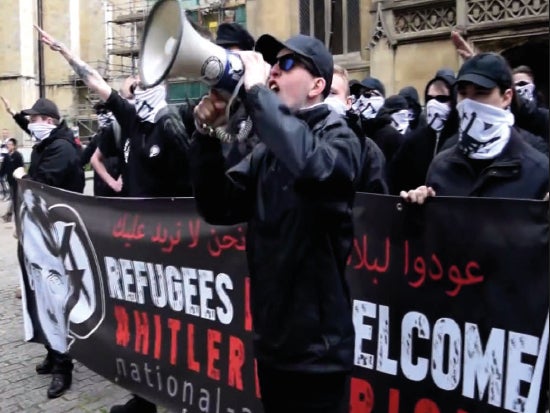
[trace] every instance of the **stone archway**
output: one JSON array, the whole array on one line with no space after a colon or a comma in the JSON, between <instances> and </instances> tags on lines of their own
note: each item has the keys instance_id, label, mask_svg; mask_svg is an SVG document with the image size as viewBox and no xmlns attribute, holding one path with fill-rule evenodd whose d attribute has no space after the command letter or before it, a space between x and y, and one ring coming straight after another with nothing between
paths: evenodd
<instances>
[{"instance_id":1,"label":"stone archway","mask_svg":"<svg viewBox=\"0 0 550 413\"><path fill-rule=\"evenodd\" d=\"M522 44L505 49L501 53L507 60L512 68L522 65L528 65L533 71L537 88L541 95L543 105L548 106L549 100L549 41L548 37L544 38L541 37L528 40Z\"/></svg>"}]
</instances>

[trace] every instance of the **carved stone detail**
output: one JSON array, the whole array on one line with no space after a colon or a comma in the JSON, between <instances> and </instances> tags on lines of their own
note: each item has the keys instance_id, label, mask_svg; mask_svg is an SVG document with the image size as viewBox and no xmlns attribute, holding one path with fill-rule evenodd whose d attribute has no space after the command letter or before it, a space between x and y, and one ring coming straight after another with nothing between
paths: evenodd
<instances>
[{"instance_id":1,"label":"carved stone detail","mask_svg":"<svg viewBox=\"0 0 550 413\"><path fill-rule=\"evenodd\" d=\"M390 44L394 43L391 35L388 29L386 21L386 17L380 3L378 3L377 9L370 41L369 46L371 49L375 47L379 41L383 38L387 39L388 43Z\"/></svg>"},{"instance_id":2,"label":"carved stone detail","mask_svg":"<svg viewBox=\"0 0 550 413\"><path fill-rule=\"evenodd\" d=\"M456 8L453 4L448 6L430 7L398 10L394 10L395 28L396 34L413 33L432 30L456 26Z\"/></svg>"},{"instance_id":3,"label":"carved stone detail","mask_svg":"<svg viewBox=\"0 0 550 413\"><path fill-rule=\"evenodd\" d=\"M466 0L467 8L468 22L473 24L502 21L520 19L532 17L548 17L549 8L549 4L548 0Z\"/></svg>"}]
</instances>

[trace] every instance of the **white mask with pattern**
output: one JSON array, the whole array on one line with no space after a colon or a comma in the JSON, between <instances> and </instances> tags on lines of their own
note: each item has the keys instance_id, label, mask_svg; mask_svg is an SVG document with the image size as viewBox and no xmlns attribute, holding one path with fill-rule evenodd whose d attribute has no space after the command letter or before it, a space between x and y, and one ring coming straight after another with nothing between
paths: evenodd
<instances>
[{"instance_id":1,"label":"white mask with pattern","mask_svg":"<svg viewBox=\"0 0 550 413\"><path fill-rule=\"evenodd\" d=\"M406 108L398 111L391 114L391 120L392 118L391 124L400 134L405 134L409 126L409 112Z\"/></svg>"},{"instance_id":2,"label":"white mask with pattern","mask_svg":"<svg viewBox=\"0 0 550 413\"><path fill-rule=\"evenodd\" d=\"M163 108L167 106L166 99L166 90L163 84L158 86L144 90L138 87L135 91L135 107L137 115L144 121L154 123L157 113Z\"/></svg>"},{"instance_id":3,"label":"white mask with pattern","mask_svg":"<svg viewBox=\"0 0 550 413\"><path fill-rule=\"evenodd\" d=\"M518 82L515 86L516 93L521 97L529 101L533 101L534 99L534 94L535 86L533 83L523 82Z\"/></svg>"},{"instance_id":4,"label":"white mask with pattern","mask_svg":"<svg viewBox=\"0 0 550 413\"><path fill-rule=\"evenodd\" d=\"M510 136L510 127L514 125L514 115L508 110L499 108L492 105L485 104L469 99L465 99L458 103L457 108L460 120L459 129L459 137L458 148L467 156L473 159L493 159L500 154L509 140Z\"/></svg>"},{"instance_id":5,"label":"white mask with pattern","mask_svg":"<svg viewBox=\"0 0 550 413\"><path fill-rule=\"evenodd\" d=\"M380 108L384 105L385 99L381 96L372 96L368 98L364 96L360 96L353 104L353 108L355 112L360 114L363 118L368 119L374 118L378 112Z\"/></svg>"},{"instance_id":6,"label":"white mask with pattern","mask_svg":"<svg viewBox=\"0 0 550 413\"><path fill-rule=\"evenodd\" d=\"M439 102L435 99L430 99L426 105L426 111L427 121L430 128L437 132L442 130L449 115L451 110L450 106L448 104Z\"/></svg>"}]
</instances>

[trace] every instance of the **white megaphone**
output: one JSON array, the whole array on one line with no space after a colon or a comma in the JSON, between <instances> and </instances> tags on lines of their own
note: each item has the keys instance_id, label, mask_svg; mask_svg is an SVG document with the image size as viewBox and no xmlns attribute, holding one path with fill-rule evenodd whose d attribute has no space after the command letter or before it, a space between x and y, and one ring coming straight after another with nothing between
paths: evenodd
<instances>
[{"instance_id":1,"label":"white megaphone","mask_svg":"<svg viewBox=\"0 0 550 413\"><path fill-rule=\"evenodd\" d=\"M139 70L142 85L146 88L155 86L167 78L182 77L199 80L212 87L233 93L244 72L244 66L238 54L232 53L204 38L195 30L189 22L178 0L160 0L153 7L146 21L140 49Z\"/></svg>"}]
</instances>

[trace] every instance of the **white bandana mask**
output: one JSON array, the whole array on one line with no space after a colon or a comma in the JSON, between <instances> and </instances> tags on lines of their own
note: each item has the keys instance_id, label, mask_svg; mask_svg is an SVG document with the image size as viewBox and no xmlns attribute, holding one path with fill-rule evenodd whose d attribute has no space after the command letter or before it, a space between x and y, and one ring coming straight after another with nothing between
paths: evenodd
<instances>
[{"instance_id":1,"label":"white bandana mask","mask_svg":"<svg viewBox=\"0 0 550 413\"><path fill-rule=\"evenodd\" d=\"M98 115L98 123L100 128L103 127L105 127L111 124L114 119L114 117L112 113L110 112L108 113L103 113Z\"/></svg>"},{"instance_id":2,"label":"white bandana mask","mask_svg":"<svg viewBox=\"0 0 550 413\"><path fill-rule=\"evenodd\" d=\"M517 84L515 85L515 89L518 95L524 99L528 100L529 101L533 101L534 97L535 84L531 83L519 82L522 83L526 83L521 85Z\"/></svg>"},{"instance_id":3,"label":"white bandana mask","mask_svg":"<svg viewBox=\"0 0 550 413\"><path fill-rule=\"evenodd\" d=\"M353 104L353 109L363 117L363 118L368 119L374 118L379 110L383 105L385 101L384 97L380 96L371 96L369 99L364 96L360 96Z\"/></svg>"},{"instance_id":4,"label":"white bandana mask","mask_svg":"<svg viewBox=\"0 0 550 413\"><path fill-rule=\"evenodd\" d=\"M324 101L324 103L328 105L329 108L339 114L340 116L344 116L347 110L347 106L338 98L334 96L328 96Z\"/></svg>"},{"instance_id":5,"label":"white bandana mask","mask_svg":"<svg viewBox=\"0 0 550 413\"><path fill-rule=\"evenodd\" d=\"M409 126L409 112L406 108L402 110L398 111L391 114L391 120L392 118L391 124L400 134L405 134Z\"/></svg>"},{"instance_id":6,"label":"white bandana mask","mask_svg":"<svg viewBox=\"0 0 550 413\"><path fill-rule=\"evenodd\" d=\"M39 142L49 137L52 131L57 127L56 125L41 123L29 123L28 126L29 131L31 134L31 136Z\"/></svg>"},{"instance_id":7,"label":"white bandana mask","mask_svg":"<svg viewBox=\"0 0 550 413\"><path fill-rule=\"evenodd\" d=\"M448 104L439 102L435 98L428 101L426 108L426 113L428 125L435 131L438 132L442 130L449 115L451 110L450 106Z\"/></svg>"},{"instance_id":8,"label":"white bandana mask","mask_svg":"<svg viewBox=\"0 0 550 413\"><path fill-rule=\"evenodd\" d=\"M464 154L473 159L492 159L499 155L509 140L510 136L510 127L514 125L514 116L510 111L490 105L480 103L470 99L463 99L457 106L460 120L459 131L459 138L458 147Z\"/></svg>"},{"instance_id":9,"label":"white bandana mask","mask_svg":"<svg viewBox=\"0 0 550 413\"><path fill-rule=\"evenodd\" d=\"M159 86L144 90L138 87L135 91L135 107L137 115L144 121L154 123L157 113L163 108L167 106L166 99L166 91L164 85L157 85Z\"/></svg>"}]
</instances>

